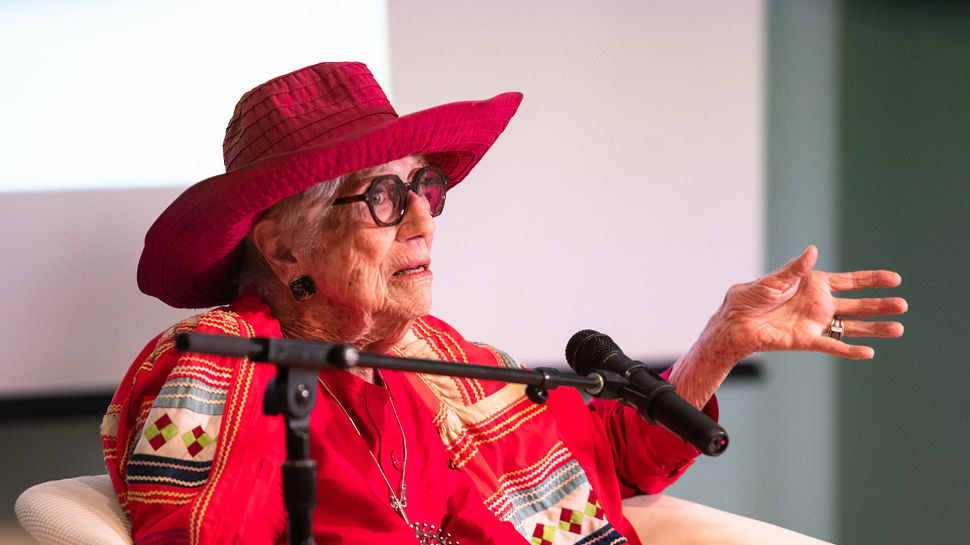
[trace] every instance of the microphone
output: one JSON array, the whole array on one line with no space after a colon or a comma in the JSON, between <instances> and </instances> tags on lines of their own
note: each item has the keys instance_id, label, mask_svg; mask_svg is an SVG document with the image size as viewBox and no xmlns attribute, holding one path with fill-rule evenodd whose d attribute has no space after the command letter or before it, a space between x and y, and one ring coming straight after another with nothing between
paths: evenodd
<instances>
[{"instance_id":1,"label":"microphone","mask_svg":"<svg viewBox=\"0 0 970 545\"><path fill-rule=\"evenodd\" d=\"M565 350L567 363L579 375L598 374L602 371L615 373L628 379L634 388L624 388L621 394L625 403L637 409L641 417L648 422L665 428L709 456L719 456L728 446L728 437L726 431L709 417L677 395L673 386L642 363L626 356L609 336L593 330L582 330L573 335L568 342Z\"/></svg>"}]
</instances>

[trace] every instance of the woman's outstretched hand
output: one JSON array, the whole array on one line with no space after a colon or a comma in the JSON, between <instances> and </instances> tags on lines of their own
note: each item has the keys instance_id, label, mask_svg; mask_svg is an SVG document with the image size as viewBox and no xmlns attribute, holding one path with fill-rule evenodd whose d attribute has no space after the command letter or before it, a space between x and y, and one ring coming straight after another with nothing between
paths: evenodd
<instances>
[{"instance_id":1,"label":"woman's outstretched hand","mask_svg":"<svg viewBox=\"0 0 970 545\"><path fill-rule=\"evenodd\" d=\"M716 330L726 327L730 334L723 341L726 349L743 357L758 352L785 350L809 350L854 359L873 358L874 352L870 346L846 344L843 339L871 337L887 338L902 336L903 325L896 321L863 321L858 319L902 314L907 310L907 301L899 297L859 298L842 298L832 295L841 292L851 292L872 288L897 287L901 282L901 276L893 271L880 270L833 273L813 270L819 251L811 245L805 252L782 267L754 282L736 285L729 290L721 307L708 325ZM824 334L835 316L845 318L842 340L837 340Z\"/></svg>"},{"instance_id":2,"label":"woman's outstretched hand","mask_svg":"<svg viewBox=\"0 0 970 545\"><path fill-rule=\"evenodd\" d=\"M907 310L907 301L899 297L857 298L836 297L837 293L898 286L901 282L901 276L893 271L879 270L832 273L814 270L818 255L817 247L810 246L805 252L782 267L753 282L735 285L730 288L720 308L711 318L695 345L675 366L669 378L681 395L696 405L706 402L730 370L739 360L756 352L790 350L815 351L852 359L872 358L875 352L870 346L850 344L844 341L850 338L883 338L900 337L903 333L903 325L896 321L865 321L861 319L901 314ZM844 319L844 330L840 340L825 335L836 315Z\"/></svg>"}]
</instances>

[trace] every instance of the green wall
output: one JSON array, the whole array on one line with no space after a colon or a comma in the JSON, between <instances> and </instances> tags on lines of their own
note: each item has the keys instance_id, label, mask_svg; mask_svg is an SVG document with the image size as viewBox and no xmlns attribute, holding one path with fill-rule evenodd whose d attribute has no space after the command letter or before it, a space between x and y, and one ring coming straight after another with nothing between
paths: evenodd
<instances>
[{"instance_id":1,"label":"green wall","mask_svg":"<svg viewBox=\"0 0 970 545\"><path fill-rule=\"evenodd\" d=\"M792 1L769 3L767 12L766 103L765 226L766 270L775 269L800 253L811 243L820 249L819 268L830 270L837 268L838 248L834 230L835 175L834 158L835 107L837 11L833 1ZM834 384L836 368L843 363L824 354L800 352L774 352L764 356L766 380L763 404L750 423L757 428L770 426L775 430L765 448L752 458L758 468L753 485L760 491L765 511L754 516L827 541L835 540L835 478L836 464L835 423L838 417Z\"/></svg>"},{"instance_id":2,"label":"green wall","mask_svg":"<svg viewBox=\"0 0 970 545\"><path fill-rule=\"evenodd\" d=\"M101 451L100 433L101 417L78 416L53 419L39 419L19 421L0 421L0 451L3 455L3 465L0 475L0 530L8 526L17 527L13 504L19 494L32 485L45 481L85 475L104 474L106 470Z\"/></svg>"},{"instance_id":3,"label":"green wall","mask_svg":"<svg viewBox=\"0 0 970 545\"><path fill-rule=\"evenodd\" d=\"M910 302L904 339L875 343L876 361L838 366L839 404L839 534L842 543L966 544L970 538L970 366L964 342L970 330L967 309L970 289L966 276L970 260L970 3L847 1L842 7L839 66L838 181L838 216L836 226L841 248L839 260L843 268L882 267L898 270L905 280L901 292Z\"/></svg>"}]
</instances>

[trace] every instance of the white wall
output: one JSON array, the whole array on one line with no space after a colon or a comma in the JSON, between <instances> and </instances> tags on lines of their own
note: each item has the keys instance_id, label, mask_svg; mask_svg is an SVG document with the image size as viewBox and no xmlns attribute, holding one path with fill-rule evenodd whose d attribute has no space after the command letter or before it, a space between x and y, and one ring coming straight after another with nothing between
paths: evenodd
<instances>
[{"instance_id":1,"label":"white wall","mask_svg":"<svg viewBox=\"0 0 970 545\"><path fill-rule=\"evenodd\" d=\"M48 193L0 194L0 253L4 260L0 296L3 306L0 330L0 367L3 371L0 395L110 391L148 340L185 314L139 292L135 283L136 266L147 227L182 189L158 189L79 191Z\"/></svg>"},{"instance_id":2,"label":"white wall","mask_svg":"<svg viewBox=\"0 0 970 545\"><path fill-rule=\"evenodd\" d=\"M271 10L261 0L171 0L163 4L138 0L56 1L9 0L0 3L0 65L4 85L0 89L0 116L7 130L0 131L0 192L77 188L117 188L186 185L223 169L219 148L232 106L241 94L264 80L318 61L323 56L367 59L380 81L388 80L385 0L277 0Z\"/></svg>"},{"instance_id":3,"label":"white wall","mask_svg":"<svg viewBox=\"0 0 970 545\"><path fill-rule=\"evenodd\" d=\"M609 334L632 356L674 359L691 344L731 284L760 276L763 261L762 132L763 57L762 2L753 0L730 2L608 1L449 2L444 0L390 1L391 61L398 112L409 112L445 101L487 97L509 89L525 92L521 108L502 137L468 179L452 193L436 234L434 311L469 336L490 342L533 364L561 362L565 342L575 332L588 327Z\"/></svg>"},{"instance_id":4,"label":"white wall","mask_svg":"<svg viewBox=\"0 0 970 545\"><path fill-rule=\"evenodd\" d=\"M389 83L386 6L382 0L278 0L269 10L264 2L249 0L214 0L201 4L184 0L165 3L107 0L99 2L0 2L0 51L16 54L0 55L0 118L6 123L0 134L0 275L0 377L0 396L112 390L144 344L170 324L191 314L140 294L135 285L136 266L146 229L183 188L223 170L221 148L225 128L238 98L254 86L273 77L322 60L364 59L381 82Z\"/></svg>"}]
</instances>

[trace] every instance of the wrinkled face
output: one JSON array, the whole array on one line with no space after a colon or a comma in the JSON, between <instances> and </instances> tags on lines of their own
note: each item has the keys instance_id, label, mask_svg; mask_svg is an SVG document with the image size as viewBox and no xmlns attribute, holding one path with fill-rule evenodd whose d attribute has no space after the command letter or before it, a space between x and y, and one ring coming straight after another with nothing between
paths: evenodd
<instances>
[{"instance_id":1,"label":"wrinkled face","mask_svg":"<svg viewBox=\"0 0 970 545\"><path fill-rule=\"evenodd\" d=\"M371 342L400 336L413 319L430 312L432 277L430 255L435 226L427 200L408 191L407 210L402 221L394 226L380 227L373 220L364 201L334 207L335 220L324 227L318 249L309 257L309 272L317 283L317 292L314 303L326 306L340 323L329 325L328 329L341 331L340 336L346 341L362 338ZM414 173L427 164L422 157L412 156L354 173L337 191L337 198L362 194L373 180L380 175L394 174L407 183Z\"/></svg>"}]
</instances>

